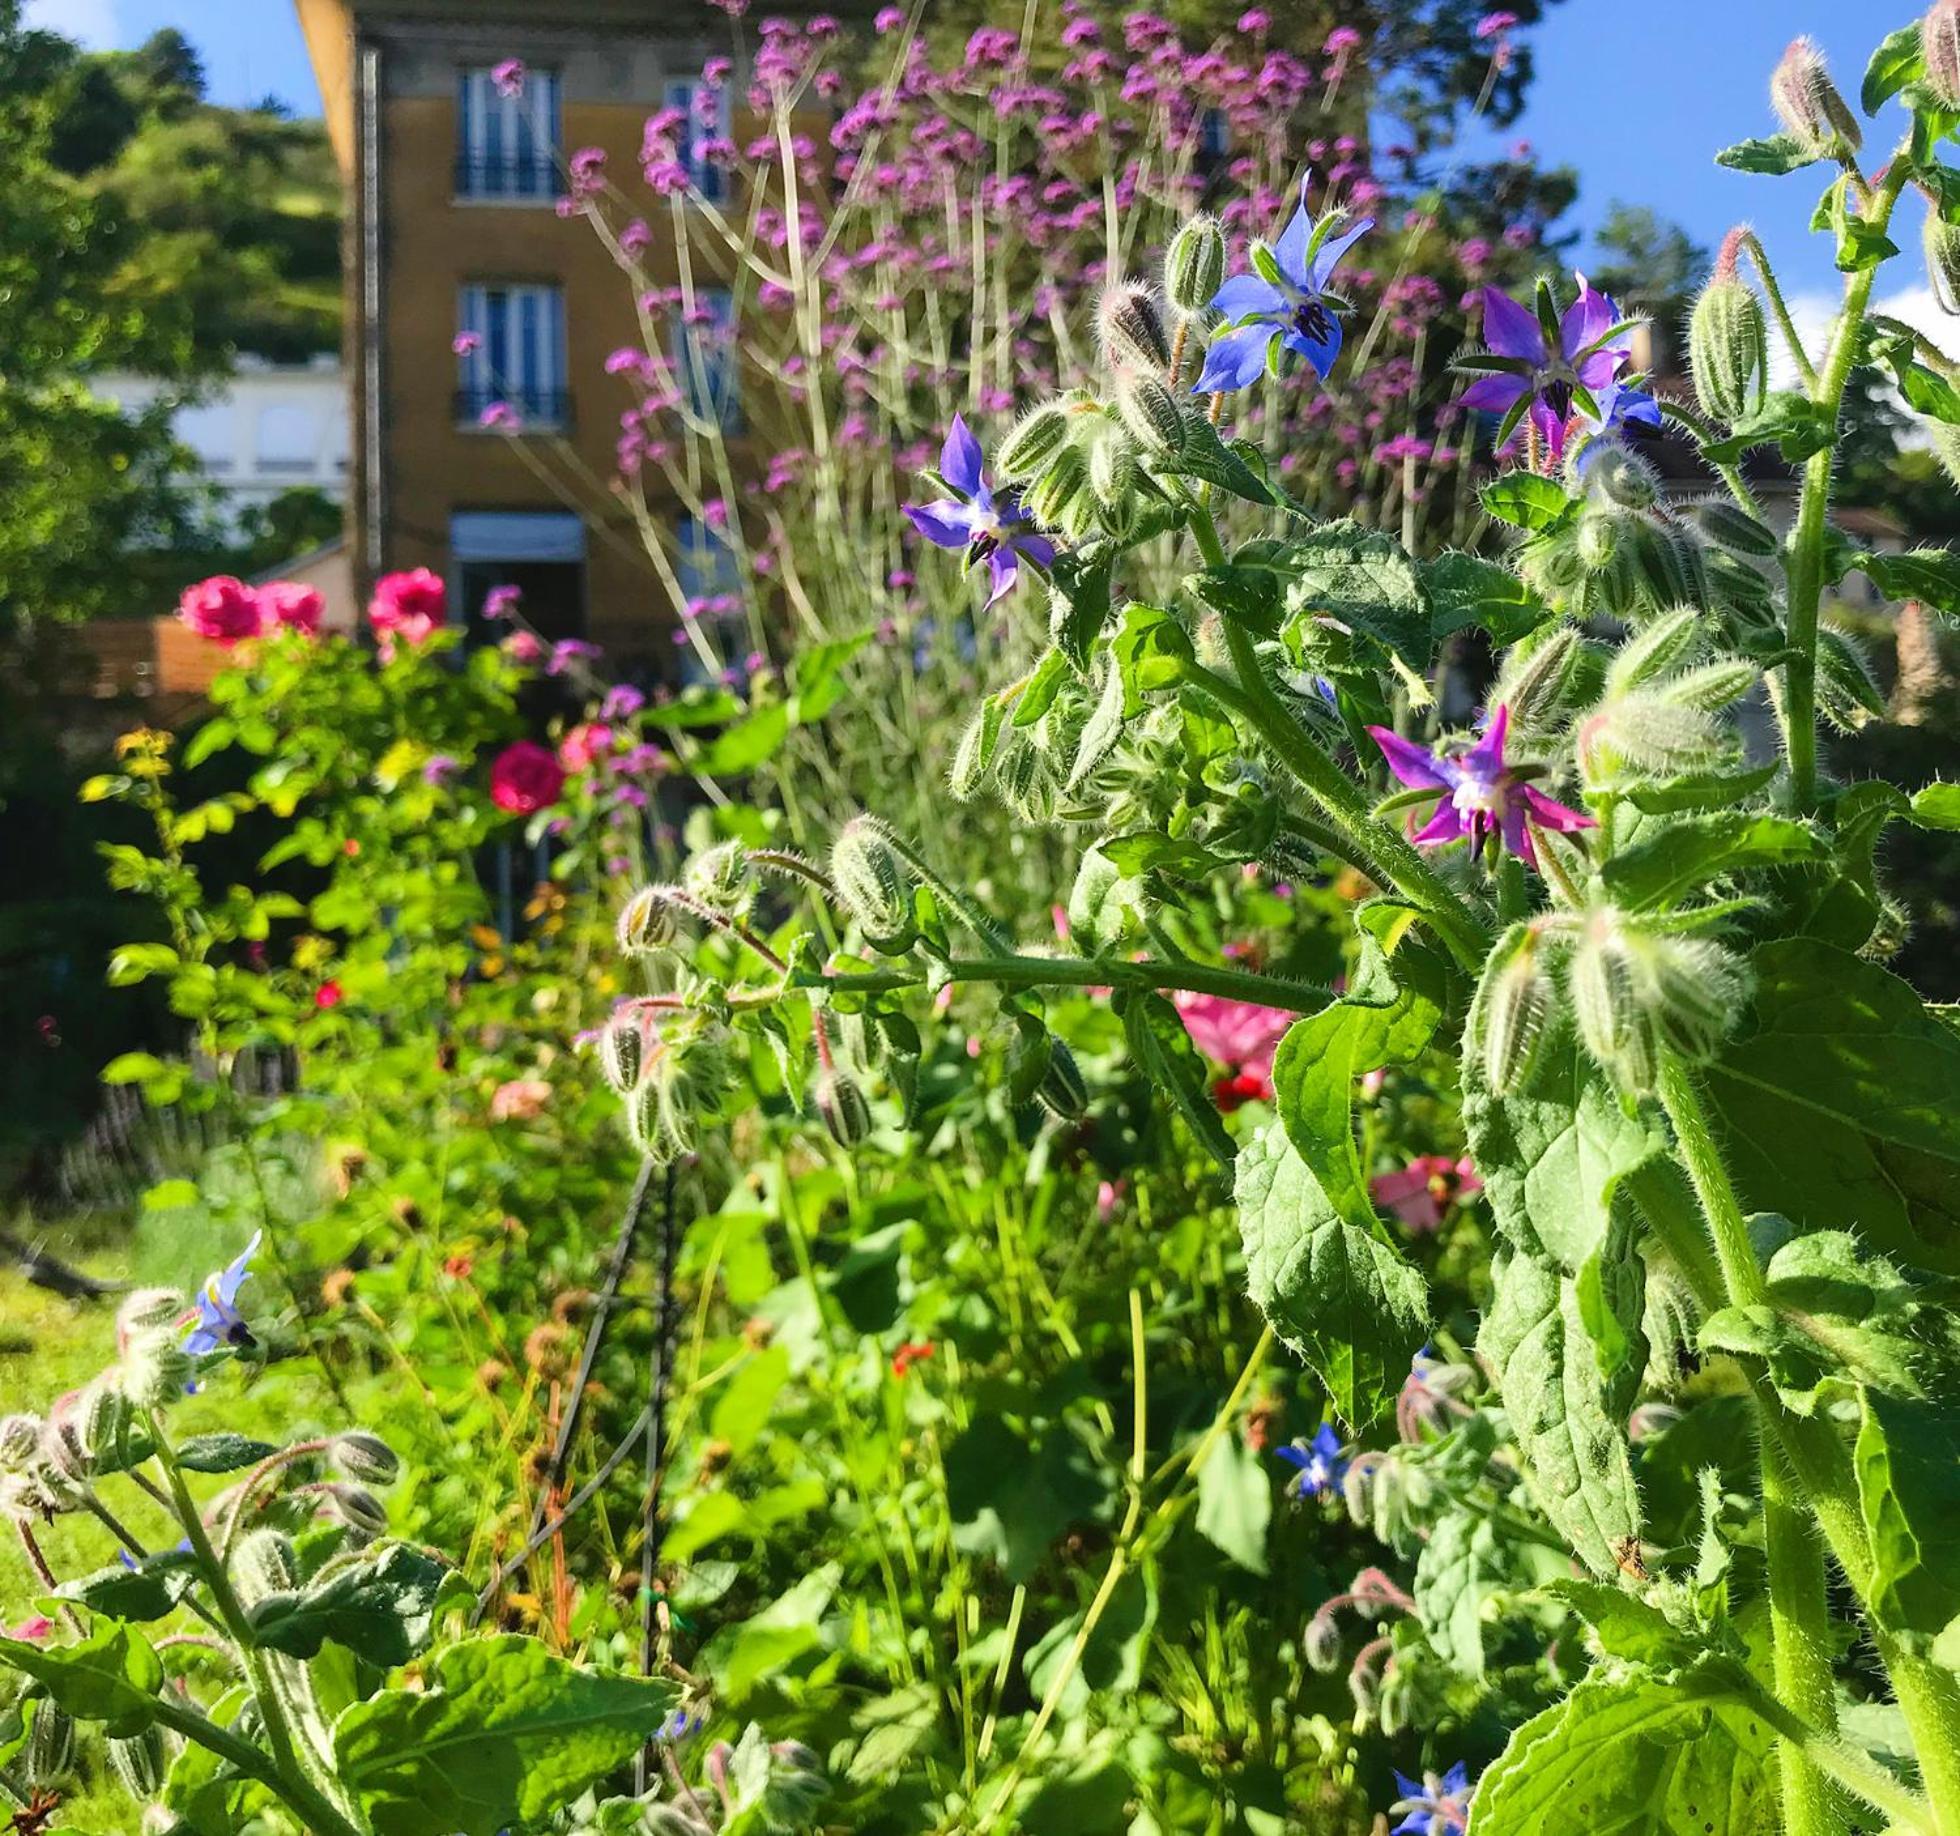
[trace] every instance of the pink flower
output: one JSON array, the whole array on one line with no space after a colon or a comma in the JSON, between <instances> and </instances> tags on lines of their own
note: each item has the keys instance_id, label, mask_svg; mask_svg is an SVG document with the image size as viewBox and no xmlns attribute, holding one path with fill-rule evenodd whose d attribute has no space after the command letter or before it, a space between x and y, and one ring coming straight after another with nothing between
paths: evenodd
<instances>
[{"instance_id":1,"label":"pink flower","mask_svg":"<svg viewBox=\"0 0 1960 1836\"><path fill-rule=\"evenodd\" d=\"M503 584L491 588L486 595L482 607L482 616L487 620L503 620L514 615L521 600L521 589L512 584Z\"/></svg>"},{"instance_id":2,"label":"pink flower","mask_svg":"<svg viewBox=\"0 0 1960 1836\"><path fill-rule=\"evenodd\" d=\"M1237 28L1240 33L1248 35L1256 35L1267 31L1271 24L1271 15L1263 9L1254 8L1242 13L1237 22Z\"/></svg>"},{"instance_id":3,"label":"pink flower","mask_svg":"<svg viewBox=\"0 0 1960 1836\"><path fill-rule=\"evenodd\" d=\"M482 342L479 334L465 331L456 335L452 342L452 352L458 356L469 356L480 348Z\"/></svg>"},{"instance_id":4,"label":"pink flower","mask_svg":"<svg viewBox=\"0 0 1960 1836\"><path fill-rule=\"evenodd\" d=\"M1225 1068L1228 1074L1213 1087L1220 1107L1229 1110L1248 1100L1264 1100L1272 1095L1271 1074L1276 1047L1297 1016L1285 1010L1191 991L1178 991L1172 998L1190 1038L1204 1055Z\"/></svg>"},{"instance_id":5,"label":"pink flower","mask_svg":"<svg viewBox=\"0 0 1960 1836\"><path fill-rule=\"evenodd\" d=\"M490 775L490 796L498 808L517 815L531 815L558 801L565 783L565 771L550 750L532 741L517 741L505 749L492 764Z\"/></svg>"},{"instance_id":6,"label":"pink flower","mask_svg":"<svg viewBox=\"0 0 1960 1836\"><path fill-rule=\"evenodd\" d=\"M5 1636L18 1641L31 1642L40 1642L48 1638L54 1629L54 1621L45 1615L35 1615L6 1630Z\"/></svg>"},{"instance_id":7,"label":"pink flower","mask_svg":"<svg viewBox=\"0 0 1960 1836\"><path fill-rule=\"evenodd\" d=\"M492 67L490 74L492 83L501 96L513 99L519 97L523 92L527 70L522 59L511 58L502 61Z\"/></svg>"},{"instance_id":8,"label":"pink flower","mask_svg":"<svg viewBox=\"0 0 1960 1836\"><path fill-rule=\"evenodd\" d=\"M568 774L587 771L600 758L608 754L612 748L613 735L610 728L598 722L586 722L574 727L561 738L557 754L559 762Z\"/></svg>"},{"instance_id":9,"label":"pink flower","mask_svg":"<svg viewBox=\"0 0 1960 1836\"><path fill-rule=\"evenodd\" d=\"M233 576L214 576L187 588L180 599L178 618L199 636L227 648L261 634L264 622L258 595L250 586Z\"/></svg>"},{"instance_id":10,"label":"pink flower","mask_svg":"<svg viewBox=\"0 0 1960 1836\"><path fill-rule=\"evenodd\" d=\"M509 1080L496 1089L491 1100L489 1113L493 1121L529 1121L540 1115L548 1103L552 1087L544 1080L533 1078Z\"/></svg>"},{"instance_id":11,"label":"pink flower","mask_svg":"<svg viewBox=\"0 0 1960 1836\"><path fill-rule=\"evenodd\" d=\"M1417 1157L1400 1172L1380 1175L1370 1181L1370 1193L1375 1202L1394 1213L1406 1228L1419 1233L1437 1230L1449 1209L1483 1189L1469 1157L1453 1158L1441 1154Z\"/></svg>"},{"instance_id":12,"label":"pink flower","mask_svg":"<svg viewBox=\"0 0 1960 1836\"><path fill-rule=\"evenodd\" d=\"M426 642L447 619L447 590L441 578L426 567L383 575L377 582L368 613L369 625L378 637L384 659L392 658L396 642L414 647Z\"/></svg>"},{"instance_id":13,"label":"pink flower","mask_svg":"<svg viewBox=\"0 0 1960 1836\"><path fill-rule=\"evenodd\" d=\"M500 648L504 655L514 662L527 665L537 662L544 654L544 644L529 630L516 630L501 641Z\"/></svg>"},{"instance_id":14,"label":"pink flower","mask_svg":"<svg viewBox=\"0 0 1960 1836\"><path fill-rule=\"evenodd\" d=\"M345 993L337 981L330 979L318 985L314 995L314 1004L317 1009L323 1011L331 1010L341 1004Z\"/></svg>"},{"instance_id":15,"label":"pink flower","mask_svg":"<svg viewBox=\"0 0 1960 1836\"><path fill-rule=\"evenodd\" d=\"M309 636L317 635L325 608L324 596L315 588L297 581L274 581L259 589L257 597L261 613L263 631L267 633L282 627L300 631Z\"/></svg>"}]
</instances>

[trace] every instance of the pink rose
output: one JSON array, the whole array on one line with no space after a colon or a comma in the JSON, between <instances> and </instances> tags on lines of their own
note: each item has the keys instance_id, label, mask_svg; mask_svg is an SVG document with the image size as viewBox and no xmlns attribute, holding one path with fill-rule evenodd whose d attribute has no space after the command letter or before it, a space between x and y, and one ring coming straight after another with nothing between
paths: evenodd
<instances>
[{"instance_id":1,"label":"pink rose","mask_svg":"<svg viewBox=\"0 0 1960 1836\"><path fill-rule=\"evenodd\" d=\"M1448 1210L1482 1190L1482 1184L1468 1156L1454 1159L1443 1154L1418 1157L1400 1172L1379 1175L1370 1181L1370 1193L1375 1202L1393 1212L1406 1228L1419 1233L1437 1230Z\"/></svg>"},{"instance_id":2,"label":"pink rose","mask_svg":"<svg viewBox=\"0 0 1960 1836\"><path fill-rule=\"evenodd\" d=\"M244 582L232 576L216 576L187 587L180 600L178 615L180 621L200 636L227 648L261 633L263 618L258 594Z\"/></svg>"},{"instance_id":3,"label":"pink rose","mask_svg":"<svg viewBox=\"0 0 1960 1836\"><path fill-rule=\"evenodd\" d=\"M586 722L574 727L563 736L558 749L558 760L567 773L580 773L590 769L598 759L610 753L613 737L610 727L597 722Z\"/></svg>"},{"instance_id":4,"label":"pink rose","mask_svg":"<svg viewBox=\"0 0 1960 1836\"><path fill-rule=\"evenodd\" d=\"M514 662L528 665L536 662L544 655L544 645L534 634L526 629L513 632L501 641L500 648L505 656Z\"/></svg>"},{"instance_id":5,"label":"pink rose","mask_svg":"<svg viewBox=\"0 0 1960 1836\"><path fill-rule=\"evenodd\" d=\"M515 741L493 763L490 774L490 798L501 809L517 815L530 815L558 801L564 786L566 773L551 751L533 741Z\"/></svg>"},{"instance_id":6,"label":"pink rose","mask_svg":"<svg viewBox=\"0 0 1960 1836\"><path fill-rule=\"evenodd\" d=\"M257 596L261 611L263 629L267 634L280 627L295 629L309 636L317 635L325 609L324 597L316 588L297 581L275 581L259 589Z\"/></svg>"},{"instance_id":7,"label":"pink rose","mask_svg":"<svg viewBox=\"0 0 1960 1836\"><path fill-rule=\"evenodd\" d=\"M1228 1070L1214 1092L1223 1108L1233 1108L1245 1100L1269 1098L1272 1094L1271 1075L1276 1046L1297 1017L1289 1011L1202 993L1179 991L1172 998L1189 1036L1203 1054Z\"/></svg>"},{"instance_id":8,"label":"pink rose","mask_svg":"<svg viewBox=\"0 0 1960 1836\"><path fill-rule=\"evenodd\" d=\"M396 642L418 647L448 620L447 590L441 578L426 567L410 571L386 574L377 581L368 613L369 622L380 641L383 656L391 658Z\"/></svg>"},{"instance_id":9,"label":"pink rose","mask_svg":"<svg viewBox=\"0 0 1960 1836\"><path fill-rule=\"evenodd\" d=\"M551 1086L540 1078L510 1080L499 1086L492 1096L489 1115L493 1121L530 1121L542 1113L551 1095Z\"/></svg>"}]
</instances>

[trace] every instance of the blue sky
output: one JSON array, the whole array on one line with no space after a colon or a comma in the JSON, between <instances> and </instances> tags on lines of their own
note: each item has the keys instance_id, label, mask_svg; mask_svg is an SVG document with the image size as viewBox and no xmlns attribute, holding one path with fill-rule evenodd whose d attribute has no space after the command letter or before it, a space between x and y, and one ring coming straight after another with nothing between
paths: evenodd
<instances>
[{"instance_id":1,"label":"blue sky","mask_svg":"<svg viewBox=\"0 0 1960 1836\"><path fill-rule=\"evenodd\" d=\"M1911 17L1914 0L1872 6L1827 0L1566 0L1534 34L1539 72L1531 108L1515 132L1482 147L1527 137L1547 164L1570 164L1582 175L1578 225L1596 222L1615 198L1652 204L1711 247L1731 223L1745 218L1756 223L1793 292L1822 294L1836 290L1828 246L1805 228L1821 182L1808 173L1777 179L1728 172L1713 165L1713 153L1733 140L1773 130L1765 92L1768 74L1790 37L1808 32L1825 48L1846 92L1854 96L1869 48L1884 30ZM316 111L318 99L289 0L28 0L29 18L101 44L133 44L164 24L184 29L205 59L217 99L238 104L275 94L298 112Z\"/></svg>"}]
</instances>

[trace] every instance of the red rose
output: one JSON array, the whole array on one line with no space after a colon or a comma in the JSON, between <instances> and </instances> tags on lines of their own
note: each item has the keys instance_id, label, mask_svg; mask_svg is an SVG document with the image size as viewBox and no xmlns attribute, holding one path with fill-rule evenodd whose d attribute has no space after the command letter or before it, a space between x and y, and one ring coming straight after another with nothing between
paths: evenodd
<instances>
[{"instance_id":1,"label":"red rose","mask_svg":"<svg viewBox=\"0 0 1960 1836\"><path fill-rule=\"evenodd\" d=\"M376 584L368 615L370 625L380 639L384 656L391 655L397 641L413 646L420 645L448 620L448 594L442 578L425 568L383 575Z\"/></svg>"},{"instance_id":2,"label":"red rose","mask_svg":"<svg viewBox=\"0 0 1960 1836\"><path fill-rule=\"evenodd\" d=\"M330 979L319 985L315 992L314 1001L316 1009L325 1010L331 1009L339 1005L343 998L343 990L338 982Z\"/></svg>"},{"instance_id":3,"label":"red rose","mask_svg":"<svg viewBox=\"0 0 1960 1836\"><path fill-rule=\"evenodd\" d=\"M517 741L505 749L493 763L490 774L490 796L498 808L517 815L530 815L558 801L565 784L565 772L550 749L530 741Z\"/></svg>"},{"instance_id":4,"label":"red rose","mask_svg":"<svg viewBox=\"0 0 1960 1836\"><path fill-rule=\"evenodd\" d=\"M200 636L227 648L260 634L264 618L258 593L236 577L218 575L187 588L180 600L178 618Z\"/></svg>"}]
</instances>

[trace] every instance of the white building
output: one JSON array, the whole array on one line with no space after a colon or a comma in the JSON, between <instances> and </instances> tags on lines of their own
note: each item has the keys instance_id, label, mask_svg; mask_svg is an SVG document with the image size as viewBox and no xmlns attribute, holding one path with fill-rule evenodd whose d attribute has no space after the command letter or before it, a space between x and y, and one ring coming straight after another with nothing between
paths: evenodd
<instances>
[{"instance_id":1,"label":"white building","mask_svg":"<svg viewBox=\"0 0 1960 1836\"><path fill-rule=\"evenodd\" d=\"M280 365L247 356L239 357L235 373L200 390L131 373L96 379L96 392L132 411L148 408L162 398L178 401L171 423L176 437L199 457L203 479L218 487L234 510L265 505L295 487L313 487L339 503L345 500L349 459L349 408L344 372L337 356L323 355L304 365Z\"/></svg>"}]
</instances>

